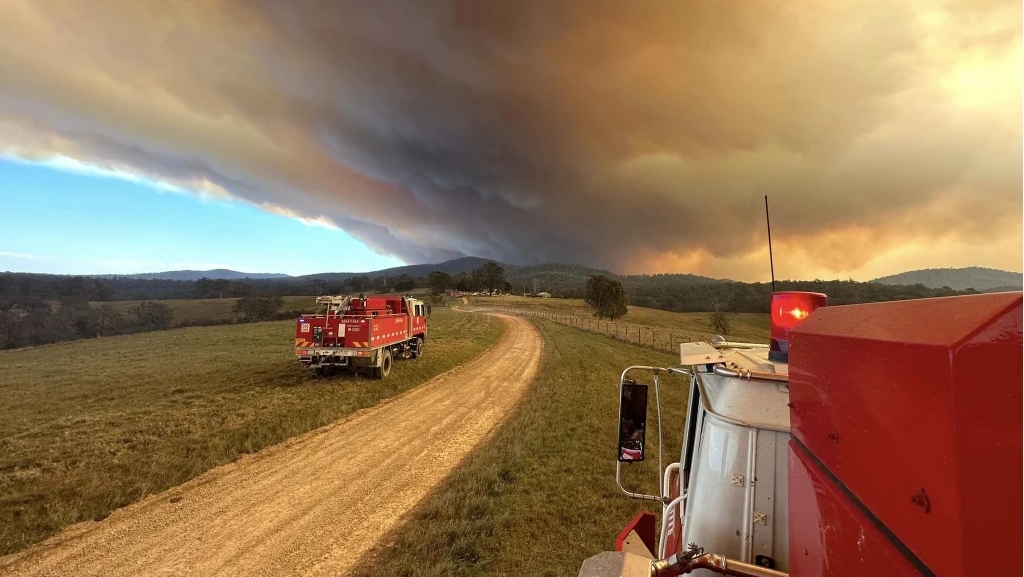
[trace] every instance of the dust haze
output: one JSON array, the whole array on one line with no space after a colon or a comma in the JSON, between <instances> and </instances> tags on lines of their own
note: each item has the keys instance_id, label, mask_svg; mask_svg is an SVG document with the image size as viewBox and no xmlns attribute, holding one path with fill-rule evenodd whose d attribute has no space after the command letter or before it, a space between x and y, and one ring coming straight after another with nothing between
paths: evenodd
<instances>
[{"instance_id":1,"label":"dust haze","mask_svg":"<svg viewBox=\"0 0 1024 577\"><path fill-rule=\"evenodd\" d=\"M623 272L689 272L749 280L767 277L762 195L770 195L779 277L871 277L912 267L980 265L1019 270L1022 256L1021 4L1007 1L665 2L572 1L454 2L172 1L111 2L11 0L0 19L0 154L42 161L66 159L168 183L200 193L238 198L272 211L343 229L376 250L414 263L471 255L511 262L573 261Z\"/></svg>"}]
</instances>

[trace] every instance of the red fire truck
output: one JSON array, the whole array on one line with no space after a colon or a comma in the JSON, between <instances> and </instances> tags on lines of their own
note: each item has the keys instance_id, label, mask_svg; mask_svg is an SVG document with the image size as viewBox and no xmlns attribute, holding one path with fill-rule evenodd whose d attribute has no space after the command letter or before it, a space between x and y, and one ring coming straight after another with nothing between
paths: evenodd
<instances>
[{"instance_id":1,"label":"red fire truck","mask_svg":"<svg viewBox=\"0 0 1024 577\"><path fill-rule=\"evenodd\" d=\"M615 483L627 497L657 503L662 518L640 511L617 537L616 549L586 559L580 577L707 575L826 577L887 576L955 577L1014 574L1020 570L1022 487L1022 294L1013 292L830 307L824 294L784 292L771 295L771 344L729 342L722 338L682 345L679 367L632 366L623 371L619 384L620 410ZM679 460L663 466L660 441L657 452L657 487L625 486L622 467L643 467L649 385L653 386L658 415L656 435L679 434L683 441ZM687 416L681 431L662 431L659 387L671 385L675 375L690 389Z\"/></svg>"},{"instance_id":2,"label":"red fire truck","mask_svg":"<svg viewBox=\"0 0 1024 577\"><path fill-rule=\"evenodd\" d=\"M418 358L422 353L427 334L427 307L421 300L394 295L340 296L317 297L319 309L316 314L304 315L297 319L295 338L295 353L300 363L322 375L335 368L355 371L368 370L375 378L382 379L389 375L393 360L399 358Z\"/></svg>"}]
</instances>

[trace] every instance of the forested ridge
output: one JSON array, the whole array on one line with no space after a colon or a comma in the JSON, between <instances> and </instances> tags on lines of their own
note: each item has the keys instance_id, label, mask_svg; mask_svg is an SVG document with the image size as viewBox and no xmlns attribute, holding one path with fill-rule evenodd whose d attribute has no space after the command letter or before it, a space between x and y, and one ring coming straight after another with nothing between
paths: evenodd
<instances>
[{"instance_id":1,"label":"forested ridge","mask_svg":"<svg viewBox=\"0 0 1024 577\"><path fill-rule=\"evenodd\" d=\"M946 286L956 289L963 289L972 288L983 291L996 290L1022 290L1022 277L1021 273L982 267L923 269L901 273L875 279L871 282L886 284L921 284L933 288Z\"/></svg>"},{"instance_id":2,"label":"forested ridge","mask_svg":"<svg viewBox=\"0 0 1024 577\"><path fill-rule=\"evenodd\" d=\"M158 305L164 299L247 299L241 304L277 302L257 297L385 292L403 292L430 286L427 277L358 275L344 280L330 280L314 278L250 279L151 280L127 277L110 278L19 273L0 273L0 349L48 343L75 338L87 338L196 324L175 319L169 309ZM771 283L743 283L684 274L620 275L572 264L548 264L531 266L505 266L503 288L517 294L546 292L557 298L583 298L586 281L597 273L621 282L629 305L679 312L767 312ZM946 287L935 289L920 285L894 285L847 280L777 281L775 290L801 290L827 293L831 305L836 305L945 296L975 293L973 289L959 291ZM450 275L451 288L469 292L485 289L483 277L473 271ZM115 301L144 301L125 314L103 304ZM237 318L215 322L266 320L239 310ZM277 318L299 312L274 310L263 316Z\"/></svg>"}]
</instances>

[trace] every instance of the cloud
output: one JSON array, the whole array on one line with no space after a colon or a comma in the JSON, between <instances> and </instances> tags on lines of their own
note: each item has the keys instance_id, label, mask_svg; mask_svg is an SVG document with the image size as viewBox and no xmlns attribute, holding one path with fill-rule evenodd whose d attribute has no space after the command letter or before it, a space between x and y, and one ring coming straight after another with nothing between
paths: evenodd
<instances>
[{"instance_id":1,"label":"cloud","mask_svg":"<svg viewBox=\"0 0 1024 577\"><path fill-rule=\"evenodd\" d=\"M781 276L860 275L894 265L944 266L949 254L985 254L986 265L1019 269L1021 258L1021 7L1019 2L915 0L904 2L620 2L609 0L485 3L471 1L289 2L258 1L101 3L13 0L0 23L0 139L5 153L40 160L62 157L187 188L209 189L310 223L341 228L380 252L418 263L471 254L512 262L573 261L629 272L676 270L742 278L763 278L763 195L770 195Z\"/></svg>"}]
</instances>

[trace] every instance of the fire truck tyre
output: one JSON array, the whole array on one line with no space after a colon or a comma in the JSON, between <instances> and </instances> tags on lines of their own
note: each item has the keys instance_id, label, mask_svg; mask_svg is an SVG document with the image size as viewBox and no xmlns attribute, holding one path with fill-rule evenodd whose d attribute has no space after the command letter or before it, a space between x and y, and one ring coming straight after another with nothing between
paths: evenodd
<instances>
[{"instance_id":1,"label":"fire truck tyre","mask_svg":"<svg viewBox=\"0 0 1024 577\"><path fill-rule=\"evenodd\" d=\"M412 352L412 358L416 359L422 355L423 339L419 337L417 337L414 342Z\"/></svg>"},{"instance_id":2,"label":"fire truck tyre","mask_svg":"<svg viewBox=\"0 0 1024 577\"><path fill-rule=\"evenodd\" d=\"M390 349L383 349L382 353L383 357L381 361L381 366L375 370L375 378L382 379L386 377L390 374L392 365L392 355Z\"/></svg>"}]
</instances>

